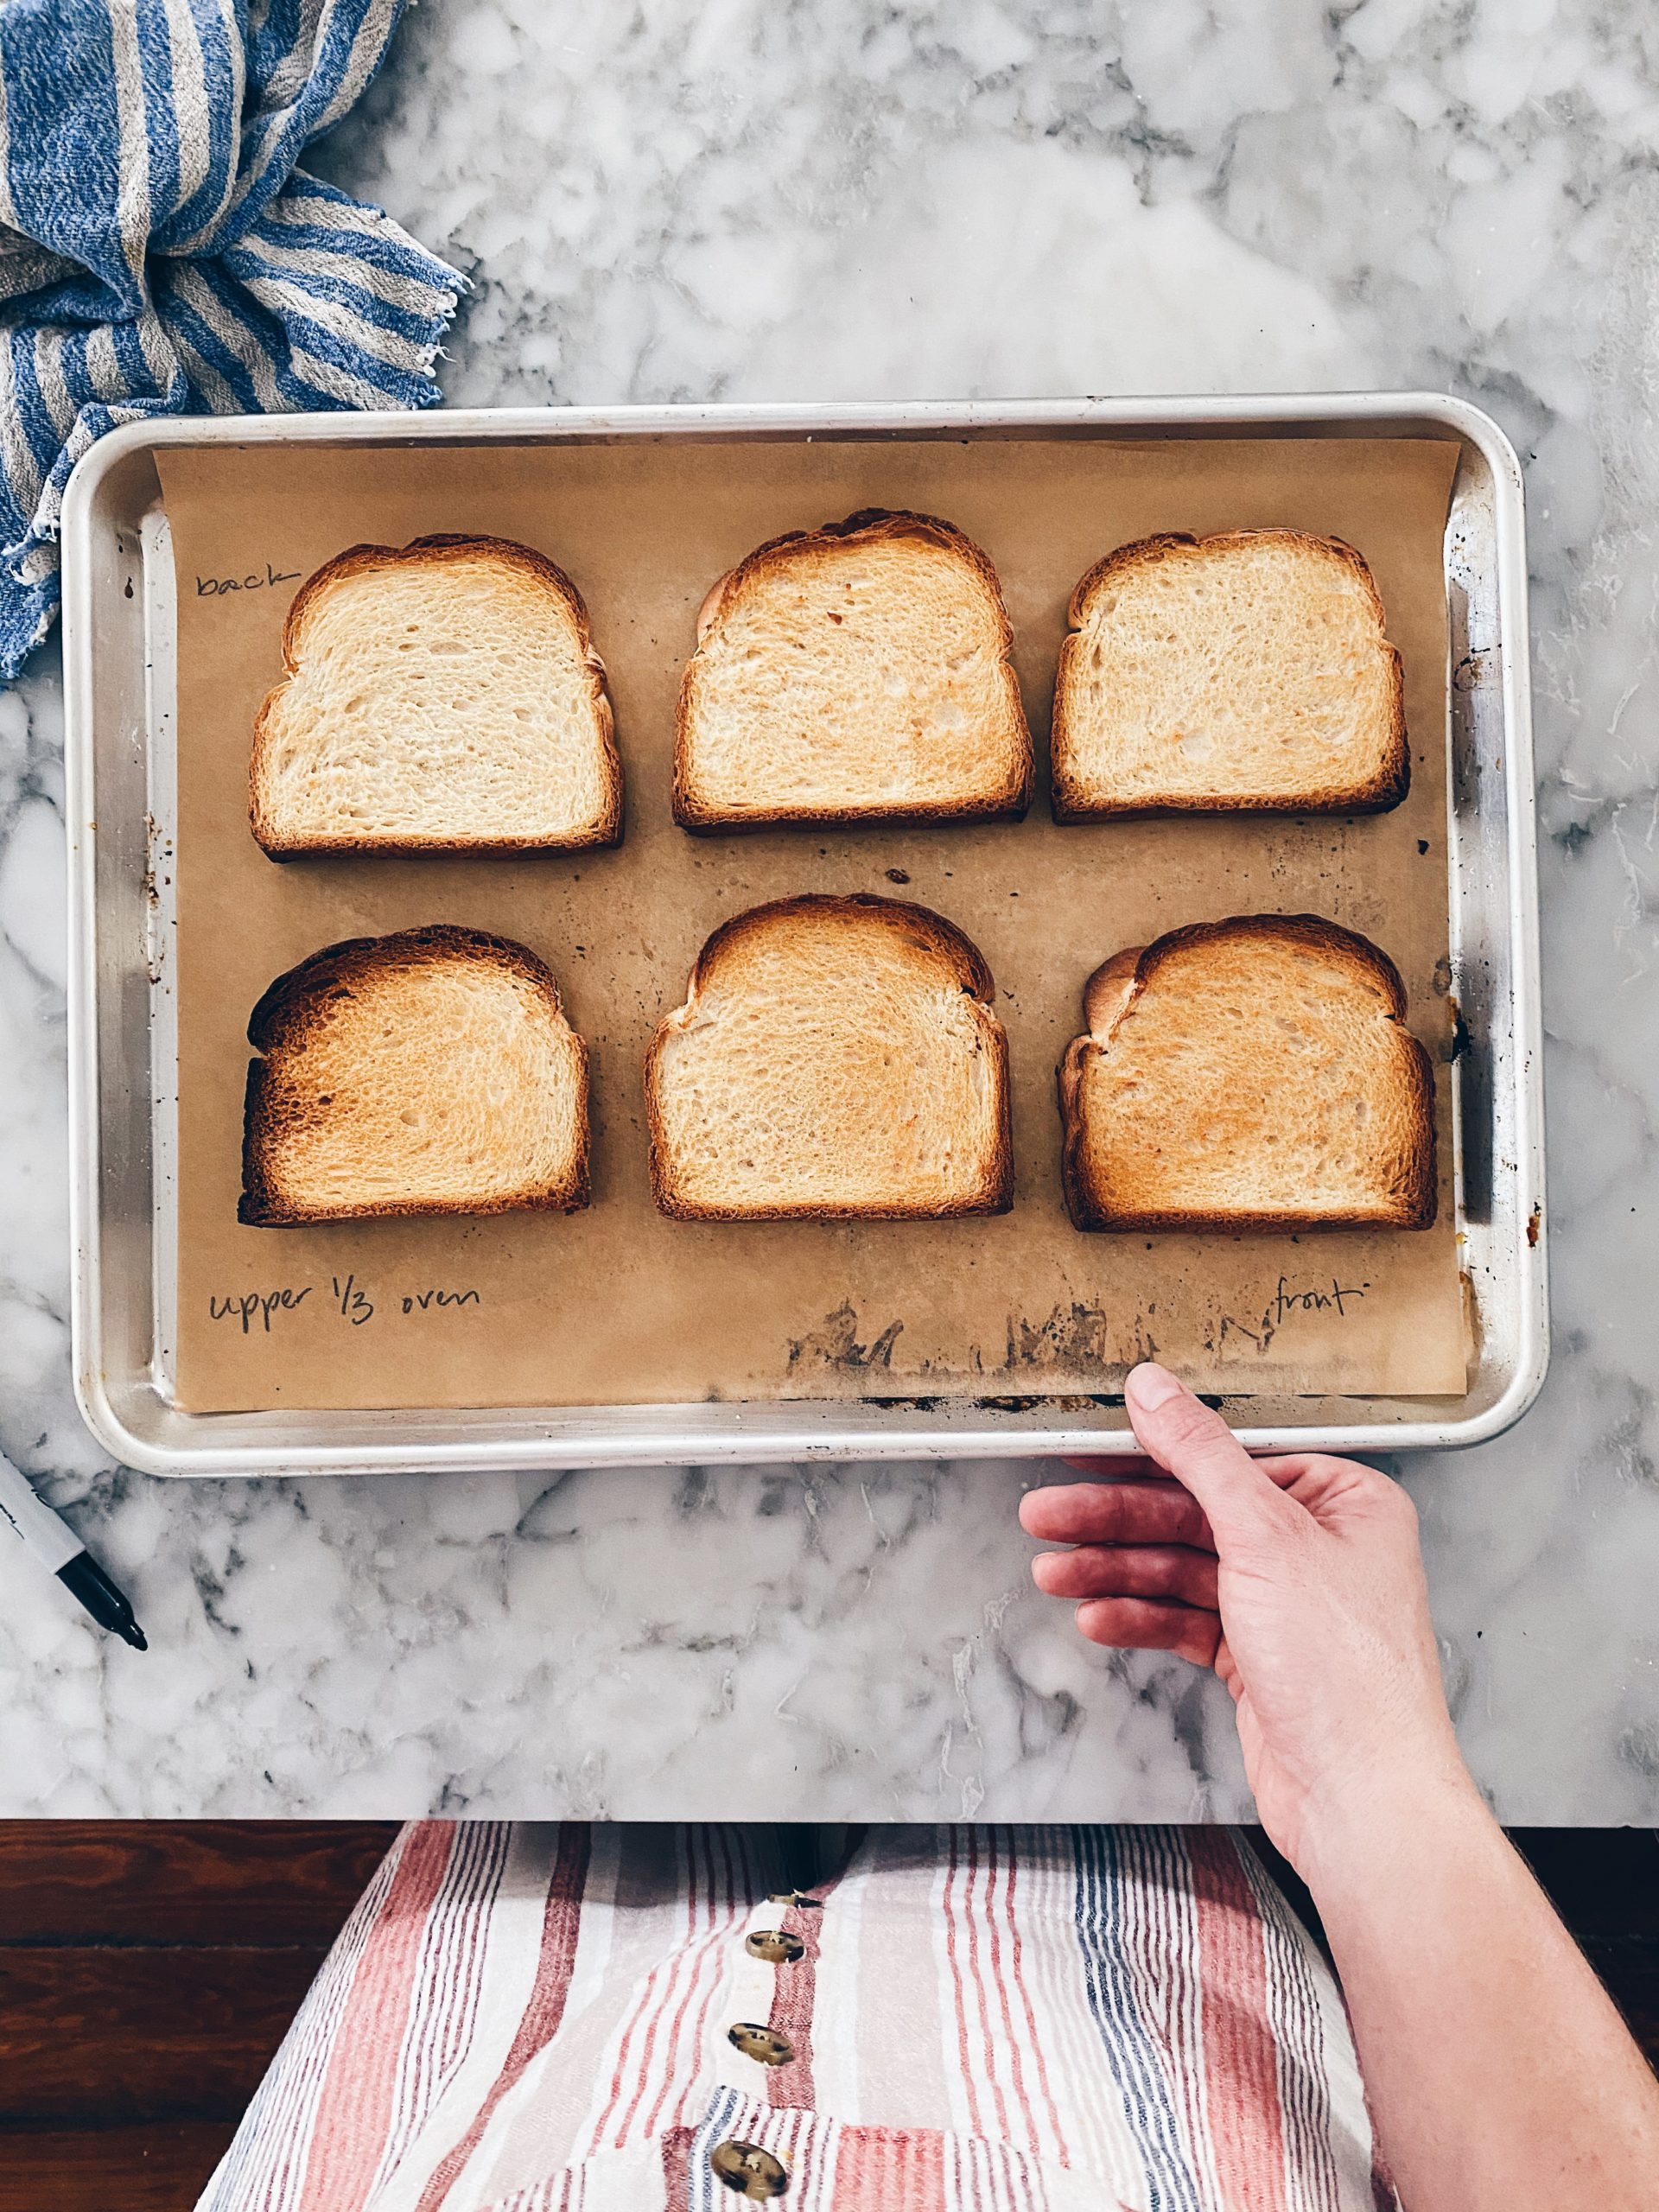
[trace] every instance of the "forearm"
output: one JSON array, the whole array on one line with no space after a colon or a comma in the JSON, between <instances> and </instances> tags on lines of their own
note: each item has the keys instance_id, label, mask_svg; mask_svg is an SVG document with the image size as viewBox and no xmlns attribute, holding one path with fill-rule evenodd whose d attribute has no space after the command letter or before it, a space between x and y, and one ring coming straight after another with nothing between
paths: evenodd
<instances>
[{"instance_id":1,"label":"forearm","mask_svg":"<svg viewBox=\"0 0 1659 2212\"><path fill-rule=\"evenodd\" d=\"M1251 1459L1220 1419L1163 1368L1139 1365L1126 1380L1126 1398L1138 1440L1184 1495L1152 1476L1029 1495L1021 1513L1031 1533L1076 1547L1034 1562L1039 1586L1078 1602L1078 1627L1099 1643L1177 1651L1215 1668L1234 1694L1247 1768L1265 1826L1307 1882L1322 1914L1349 2003L1380 2142L1410 2212L1648 2212L1659 2204L1659 2091L1608 1999L1475 1792L1459 1754L1444 1699L1413 1506L1405 1493L1373 1468L1316 1453Z\"/></svg>"},{"instance_id":2,"label":"forearm","mask_svg":"<svg viewBox=\"0 0 1659 2212\"><path fill-rule=\"evenodd\" d=\"M1408 2212L1643 2212L1659 2202L1659 2088L1594 1974L1471 1785L1436 1783L1430 1793L1407 1789L1321 1836L1306 1872L1346 1995L1379 2139Z\"/></svg>"}]
</instances>

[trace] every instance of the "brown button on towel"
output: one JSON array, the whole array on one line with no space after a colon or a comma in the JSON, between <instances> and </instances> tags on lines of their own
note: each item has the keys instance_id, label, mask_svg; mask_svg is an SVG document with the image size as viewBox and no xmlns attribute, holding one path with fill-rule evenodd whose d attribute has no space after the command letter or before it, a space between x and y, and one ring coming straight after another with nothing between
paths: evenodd
<instances>
[{"instance_id":1,"label":"brown button on towel","mask_svg":"<svg viewBox=\"0 0 1659 2212\"><path fill-rule=\"evenodd\" d=\"M712 2171L727 2188L751 2201L766 2201L780 2196L788 2186L788 2174L779 2161L764 2148L734 2139L718 2144L709 2154Z\"/></svg>"},{"instance_id":2,"label":"brown button on towel","mask_svg":"<svg viewBox=\"0 0 1659 2212\"><path fill-rule=\"evenodd\" d=\"M786 2036L757 2024L740 2022L728 2028L728 2039L741 2053L765 2065L778 2066L787 2063L795 2055L794 2046Z\"/></svg>"},{"instance_id":3,"label":"brown button on towel","mask_svg":"<svg viewBox=\"0 0 1659 2212\"><path fill-rule=\"evenodd\" d=\"M796 1890L787 1890L769 1894L767 1901L810 1910L823 1910L823 1901Z\"/></svg>"},{"instance_id":4,"label":"brown button on towel","mask_svg":"<svg viewBox=\"0 0 1659 2212\"><path fill-rule=\"evenodd\" d=\"M804 1954L804 1945L802 1939L790 1932L779 1929L751 1931L745 1938L746 1948L750 1955L776 1965L791 1962L799 1959Z\"/></svg>"}]
</instances>

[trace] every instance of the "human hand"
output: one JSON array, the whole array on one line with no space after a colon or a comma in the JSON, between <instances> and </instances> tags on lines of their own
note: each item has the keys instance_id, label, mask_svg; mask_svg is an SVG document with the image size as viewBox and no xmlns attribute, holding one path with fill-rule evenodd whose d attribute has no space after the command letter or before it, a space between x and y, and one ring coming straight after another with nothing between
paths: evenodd
<instances>
[{"instance_id":1,"label":"human hand","mask_svg":"<svg viewBox=\"0 0 1659 2212\"><path fill-rule=\"evenodd\" d=\"M1444 1698L1412 1503L1399 1486L1362 1464L1314 1453L1251 1459L1220 1419L1162 1368L1143 1363L1129 1375L1126 1395L1131 1423L1154 1467L1122 1479L1041 1488L1023 1498L1020 1518L1028 1535L1077 1548L1038 1555L1033 1575L1046 1593L1075 1599L1080 1632L1103 1645L1169 1650L1215 1669L1233 1695L1248 1776L1268 1836L1312 1885L1325 1862L1389 1807L1402 1809L1443 1793L1471 1794ZM1120 1478L1123 1462L1077 1462Z\"/></svg>"}]
</instances>

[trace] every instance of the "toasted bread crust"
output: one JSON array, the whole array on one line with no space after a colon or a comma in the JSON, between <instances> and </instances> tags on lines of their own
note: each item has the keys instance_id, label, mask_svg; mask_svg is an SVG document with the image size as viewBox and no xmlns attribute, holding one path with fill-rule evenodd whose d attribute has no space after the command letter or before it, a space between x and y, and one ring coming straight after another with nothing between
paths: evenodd
<instances>
[{"instance_id":1,"label":"toasted bread crust","mask_svg":"<svg viewBox=\"0 0 1659 2212\"><path fill-rule=\"evenodd\" d=\"M448 1213L481 1215L523 1210L573 1212L588 1205L590 1135L586 1041L569 1026L553 974L527 947L486 932L443 923L380 937L350 939L324 948L273 981L250 1015L246 1035L257 1057L249 1063L245 1095L243 1183L237 1218L249 1226L279 1227L324 1221ZM486 959L530 983L545 1001L550 1016L568 1031L575 1046L580 1071L576 1157L569 1177L526 1195L481 1201L378 1201L318 1213L288 1202L273 1173L274 1128L270 1117L270 1061L303 1039L326 1000L394 967L420 961L474 961Z\"/></svg>"},{"instance_id":2,"label":"toasted bread crust","mask_svg":"<svg viewBox=\"0 0 1659 2212\"><path fill-rule=\"evenodd\" d=\"M1014 1203L1014 1167L1007 1038L993 1009L995 979L981 951L957 926L925 906L866 894L810 893L771 901L729 918L711 934L693 963L684 1002L659 1022L645 1058L645 1094L652 1191L656 1205L668 1217L686 1221L730 1222L787 1219L940 1219L1002 1214ZM979 1189L949 1205L836 1205L783 1204L762 1211L692 1205L679 1195L664 1155L658 1070L662 1044L695 1015L699 997L724 957L741 946L743 938L781 916L809 912L832 917L879 915L942 957L959 975L962 990L975 1000L999 1098L999 1124L995 1147Z\"/></svg>"},{"instance_id":3,"label":"toasted bread crust","mask_svg":"<svg viewBox=\"0 0 1659 2212\"><path fill-rule=\"evenodd\" d=\"M1012 663L1013 635L995 569L984 551L954 524L938 518L908 511L870 508L810 531L791 531L763 543L711 586L698 611L696 650L684 670L677 702L671 807L678 826L698 835L740 833L782 826L833 827L875 823L893 825L1019 820L1027 813L1034 791L1034 753ZM944 548L970 568L986 588L1000 625L1000 652L1010 709L1020 738L1019 755L1003 790L985 798L830 809L782 807L766 814L734 814L705 805L693 786L690 760L691 700L702 645L747 586L768 569L785 568L802 553L823 542L899 540L912 537Z\"/></svg>"},{"instance_id":4,"label":"toasted bread crust","mask_svg":"<svg viewBox=\"0 0 1659 2212\"><path fill-rule=\"evenodd\" d=\"M1342 540L1283 528L1264 528L1210 534L1160 533L1117 548L1086 571L1072 591L1068 610L1069 633L1062 644L1057 671L1052 726L1052 809L1055 822L1069 827L1108 818L1154 818L1193 812L1363 815L1389 810L1404 801L1409 790L1410 756L1404 711L1403 669L1399 652L1384 636L1380 639L1390 671L1390 733L1387 757L1373 779L1356 789L1315 788L1290 799L1281 794L1171 794L1154 804L1102 799L1079 791L1070 772L1073 693L1084 629L1094 595L1116 575L1198 547L1225 550L1268 540L1319 550L1350 568L1363 588L1382 632L1386 613L1368 563L1356 549Z\"/></svg>"},{"instance_id":5,"label":"toasted bread crust","mask_svg":"<svg viewBox=\"0 0 1659 2212\"><path fill-rule=\"evenodd\" d=\"M283 677L265 697L255 719L250 761L250 820L254 838L270 858L281 861L308 855L412 852L486 854L537 849L582 850L616 845L623 834L623 778L604 664L594 646L586 605L574 582L550 558L517 542L485 535L440 533L417 538L402 548L367 543L349 547L327 563L301 586L289 607L282 637ZM527 572L568 612L586 667L601 759L607 802L601 817L593 827L573 836L489 840L375 836L371 839L286 837L266 815L261 786L271 711L298 670L302 634L312 609L330 588L360 574L395 563L414 565L442 564L458 553L486 554Z\"/></svg>"},{"instance_id":6,"label":"toasted bread crust","mask_svg":"<svg viewBox=\"0 0 1659 2212\"><path fill-rule=\"evenodd\" d=\"M1095 969L1084 990L1088 1032L1071 1042L1057 1072L1063 1137L1061 1170L1064 1195L1073 1225L1081 1230L1154 1230L1228 1233L1291 1231L1308 1229L1386 1227L1418 1230L1432 1226L1437 1213L1437 1165L1432 1065L1421 1043L1403 1026L1408 1001L1395 963L1369 939L1315 915L1241 916L1178 928L1144 947L1125 949ZM1090 1174L1081 1096L1086 1063L1109 1048L1118 1026L1164 961L1179 950L1203 944L1262 938L1269 935L1298 942L1348 962L1382 990L1389 1019L1398 1024L1414 1132L1407 1185L1399 1207L1389 1212L1230 1212L1224 1215L1172 1207L1139 1212L1114 1207L1103 1199Z\"/></svg>"}]
</instances>

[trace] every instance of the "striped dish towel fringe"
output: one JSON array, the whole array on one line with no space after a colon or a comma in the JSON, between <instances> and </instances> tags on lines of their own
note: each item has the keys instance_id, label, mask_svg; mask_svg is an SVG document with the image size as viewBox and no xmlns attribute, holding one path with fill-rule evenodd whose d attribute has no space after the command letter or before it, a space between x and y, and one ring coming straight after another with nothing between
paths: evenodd
<instances>
[{"instance_id":1,"label":"striped dish towel fringe","mask_svg":"<svg viewBox=\"0 0 1659 2212\"><path fill-rule=\"evenodd\" d=\"M466 281L384 214L296 167L302 148L346 115L381 63L404 0L3 0L0 26L0 676L9 679L49 628L59 607L58 537L62 489L76 461L100 435L124 423L157 416L423 407L440 398L431 365Z\"/></svg>"}]
</instances>

